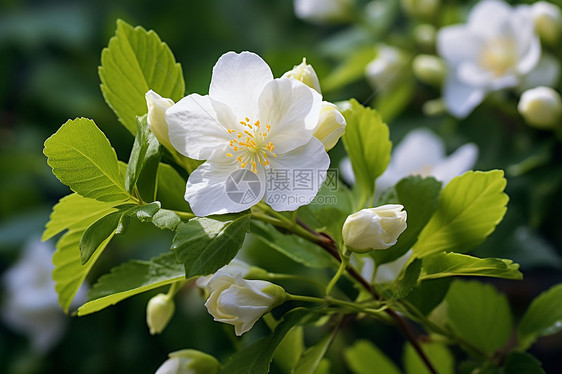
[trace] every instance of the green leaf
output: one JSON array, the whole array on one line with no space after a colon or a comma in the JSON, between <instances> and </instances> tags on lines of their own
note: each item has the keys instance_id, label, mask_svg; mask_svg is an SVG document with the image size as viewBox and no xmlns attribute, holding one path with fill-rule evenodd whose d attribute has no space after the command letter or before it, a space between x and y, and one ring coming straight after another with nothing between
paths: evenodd
<instances>
[{"instance_id":1,"label":"green leaf","mask_svg":"<svg viewBox=\"0 0 562 374\"><path fill-rule=\"evenodd\" d=\"M79 245L82 235L87 227L94 222L116 210L109 203L105 203L83 197L77 194L72 194L62 199L55 207L46 231L51 235L54 231L58 232L69 229L59 240L56 245L56 250L53 256L53 263L55 267L53 271L53 279L56 283L55 288L59 296L59 304L67 312L75 295L95 261L91 261L86 266L82 266ZM96 259L110 240L106 242L102 243L101 249L93 255ZM75 221L71 222L73 216Z\"/></svg>"},{"instance_id":2,"label":"green leaf","mask_svg":"<svg viewBox=\"0 0 562 374\"><path fill-rule=\"evenodd\" d=\"M334 337L332 333L330 333L323 338L316 344L306 350L300 359L292 374L314 374L324 356Z\"/></svg>"},{"instance_id":3,"label":"green leaf","mask_svg":"<svg viewBox=\"0 0 562 374\"><path fill-rule=\"evenodd\" d=\"M542 367L541 362L534 357L527 353L517 352L511 352L506 358L503 372L506 374L514 373L521 374L547 374Z\"/></svg>"},{"instance_id":4,"label":"green leaf","mask_svg":"<svg viewBox=\"0 0 562 374\"><path fill-rule=\"evenodd\" d=\"M376 367L376 372L387 374L400 374L401 372L397 366L377 347L367 340L357 340L353 345L344 351L344 357L347 365L354 374L372 374Z\"/></svg>"},{"instance_id":5,"label":"green leaf","mask_svg":"<svg viewBox=\"0 0 562 374\"><path fill-rule=\"evenodd\" d=\"M414 288L417 284L420 277L420 273L422 268L422 260L416 259L408 265L402 277L398 278L397 290L394 297L398 298L403 298L407 296Z\"/></svg>"},{"instance_id":6,"label":"green leaf","mask_svg":"<svg viewBox=\"0 0 562 374\"><path fill-rule=\"evenodd\" d=\"M504 346L509 338L511 330L512 319L508 302L506 297L495 290L491 285L473 281L464 281L456 280L452 282L446 297L448 322L455 334L472 345L489 354L493 353Z\"/></svg>"},{"instance_id":7,"label":"green leaf","mask_svg":"<svg viewBox=\"0 0 562 374\"><path fill-rule=\"evenodd\" d=\"M169 209L188 212L191 212L190 206L184 198L186 187L186 179L182 178L180 174L171 166L160 162L158 169L158 178L156 199L162 203L162 207Z\"/></svg>"},{"instance_id":8,"label":"green leaf","mask_svg":"<svg viewBox=\"0 0 562 374\"><path fill-rule=\"evenodd\" d=\"M445 251L458 252L466 252L472 249L484 241L488 235L492 233L505 214L508 197L503 191L506 185L502 170L494 170L487 172L478 172L470 171L454 179L446 185L441 193L436 211L420 234L418 240L413 248L414 256L421 258L432 254Z\"/></svg>"},{"instance_id":9,"label":"green leaf","mask_svg":"<svg viewBox=\"0 0 562 374\"><path fill-rule=\"evenodd\" d=\"M421 347L431 363L439 374L455 374L455 365L453 356L444 344L436 343L422 343ZM406 344L403 359L406 374L431 374L417 353L411 345L412 344Z\"/></svg>"},{"instance_id":10,"label":"green leaf","mask_svg":"<svg viewBox=\"0 0 562 374\"><path fill-rule=\"evenodd\" d=\"M155 196L156 173L160 157L159 148L159 142L148 128L147 121L147 117L146 115L141 118L137 118L137 132L130 156L125 179L125 188L131 193L137 182L145 165L145 162L150 162L151 159L156 159L156 163L152 182L151 180L151 197L147 200L151 201L154 200Z\"/></svg>"},{"instance_id":11,"label":"green leaf","mask_svg":"<svg viewBox=\"0 0 562 374\"><path fill-rule=\"evenodd\" d=\"M182 70L180 64L176 62L174 57L168 46L162 42L154 31L147 31L141 27L134 27L118 19L116 35L110 39L109 44L102 52L99 74L102 83L101 90L106 101L116 114L123 125L134 135L136 134L136 117L147 113L145 94L150 89L164 97L177 101L184 96L185 89Z\"/></svg>"},{"instance_id":12,"label":"green leaf","mask_svg":"<svg viewBox=\"0 0 562 374\"><path fill-rule=\"evenodd\" d=\"M43 241L47 240L61 232L68 229L77 229L81 227L86 227L94 220L99 217L99 212L111 209L113 204L99 201L94 199L85 198L78 194L74 193L61 198L54 207L42 237Z\"/></svg>"},{"instance_id":13,"label":"green leaf","mask_svg":"<svg viewBox=\"0 0 562 374\"><path fill-rule=\"evenodd\" d=\"M88 302L81 306L78 310L78 315L81 316L95 312L117 303L127 298L165 285L184 280L185 274L183 265L176 263L174 253L169 252L147 261L134 260L120 265L112 269L111 272L100 277L89 293Z\"/></svg>"},{"instance_id":14,"label":"green leaf","mask_svg":"<svg viewBox=\"0 0 562 374\"><path fill-rule=\"evenodd\" d=\"M421 282L415 289L413 289L405 299L424 315L428 315L432 311L442 302L448 291L451 281L450 279L432 279Z\"/></svg>"},{"instance_id":15,"label":"green leaf","mask_svg":"<svg viewBox=\"0 0 562 374\"><path fill-rule=\"evenodd\" d=\"M83 265L87 263L92 256L108 238L114 235L123 214L122 210L106 215L90 225L84 232L80 241L79 246L81 257L81 264Z\"/></svg>"},{"instance_id":16,"label":"green leaf","mask_svg":"<svg viewBox=\"0 0 562 374\"><path fill-rule=\"evenodd\" d=\"M79 245L84 229L72 230L65 233L57 243L55 252L53 256L53 263L56 267L53 271L53 279L56 283L55 288L59 296L59 303L64 311L68 310L73 299L91 268L112 238L111 236L101 243L98 249L93 255L90 262L82 266Z\"/></svg>"},{"instance_id":17,"label":"green leaf","mask_svg":"<svg viewBox=\"0 0 562 374\"><path fill-rule=\"evenodd\" d=\"M197 217L179 225L171 247L176 253L177 261L184 264L187 278L199 275L207 275L214 272L231 261L238 252L250 227L250 215L246 212L242 213L210 217Z\"/></svg>"},{"instance_id":18,"label":"green leaf","mask_svg":"<svg viewBox=\"0 0 562 374\"><path fill-rule=\"evenodd\" d=\"M335 264L335 260L320 247L302 238L288 234L283 234L271 226L263 223L253 221L251 227L252 233L262 242L269 247L281 253L294 261L313 268L321 268L330 267Z\"/></svg>"},{"instance_id":19,"label":"green leaf","mask_svg":"<svg viewBox=\"0 0 562 374\"><path fill-rule=\"evenodd\" d=\"M256 341L241 350L232 356L222 369L221 374L264 374L268 373L270 364L276 348L286 335L292 328L300 323L305 323L317 315L305 309L298 308L292 310L285 315L282 322L278 324L272 334Z\"/></svg>"},{"instance_id":20,"label":"green leaf","mask_svg":"<svg viewBox=\"0 0 562 374\"><path fill-rule=\"evenodd\" d=\"M152 218L152 223L157 227L161 229L166 229L174 231L181 221L180 217L175 213L169 210L161 209L157 212L156 212Z\"/></svg>"},{"instance_id":21,"label":"green leaf","mask_svg":"<svg viewBox=\"0 0 562 374\"><path fill-rule=\"evenodd\" d=\"M515 279L519 280L523 278L522 274L519 270L519 264L515 264L512 260L491 258L485 258L483 259L456 253L438 253L423 258L423 269L420 280L448 277L460 275L471 276L485 276L509 279Z\"/></svg>"},{"instance_id":22,"label":"green leaf","mask_svg":"<svg viewBox=\"0 0 562 374\"><path fill-rule=\"evenodd\" d=\"M393 247L388 250L382 251L373 251L368 254L374 259L376 266L386 263L394 261L406 253L416 242L420 233L431 217L436 210L441 189L441 183L433 178L423 178L419 176L410 176L399 181L394 188L399 203L403 205L407 215L407 228L399 237L397 242Z\"/></svg>"},{"instance_id":23,"label":"green leaf","mask_svg":"<svg viewBox=\"0 0 562 374\"><path fill-rule=\"evenodd\" d=\"M562 331L562 284L557 284L534 299L530 306L523 316L518 328L519 347L522 349L527 349L540 337L550 335Z\"/></svg>"},{"instance_id":24,"label":"green leaf","mask_svg":"<svg viewBox=\"0 0 562 374\"><path fill-rule=\"evenodd\" d=\"M346 110L343 114L347 122L346 129L343 139L344 145L351 161L353 170L361 196L362 202L365 202L373 196L375 184L375 179L382 174L388 165L392 146L389 137L389 131L387 125L383 123L379 114L371 108L364 107L355 100L350 100L351 109Z\"/></svg>"},{"instance_id":25,"label":"green leaf","mask_svg":"<svg viewBox=\"0 0 562 374\"><path fill-rule=\"evenodd\" d=\"M124 186L119 170L116 153L105 136L98 128L93 121L83 118L67 121L58 131L45 141L44 153L48 158L48 163L52 168L55 175L60 181L82 196L106 202L128 200L130 196Z\"/></svg>"},{"instance_id":26,"label":"green leaf","mask_svg":"<svg viewBox=\"0 0 562 374\"><path fill-rule=\"evenodd\" d=\"M365 67L376 57L376 48L369 44L368 46L355 50L347 59L322 81L322 86L324 91L327 92L337 89L361 79L365 77Z\"/></svg>"},{"instance_id":27,"label":"green leaf","mask_svg":"<svg viewBox=\"0 0 562 374\"><path fill-rule=\"evenodd\" d=\"M304 329L300 326L296 326L288 332L276 349L273 358L273 362L277 364L285 373L290 373L297 364L301 355L304 350Z\"/></svg>"}]
</instances>

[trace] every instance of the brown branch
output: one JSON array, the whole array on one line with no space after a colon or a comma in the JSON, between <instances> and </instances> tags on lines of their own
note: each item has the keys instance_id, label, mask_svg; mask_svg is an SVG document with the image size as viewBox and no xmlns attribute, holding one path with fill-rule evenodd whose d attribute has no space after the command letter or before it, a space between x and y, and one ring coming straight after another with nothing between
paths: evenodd
<instances>
[{"instance_id":1,"label":"brown branch","mask_svg":"<svg viewBox=\"0 0 562 374\"><path fill-rule=\"evenodd\" d=\"M395 322L402 331L408 340L412 345L428 369L433 374L438 374L438 373L421 347L418 341L404 319L398 313L391 309L386 309L385 311ZM315 242L339 262L341 263L342 261L335 243L333 239L323 233L319 233L312 229L301 220L298 217L296 223L319 239ZM376 291L369 282L362 277L356 270L348 266L346 268L347 272L371 294L375 300L380 300L380 297Z\"/></svg>"}]
</instances>

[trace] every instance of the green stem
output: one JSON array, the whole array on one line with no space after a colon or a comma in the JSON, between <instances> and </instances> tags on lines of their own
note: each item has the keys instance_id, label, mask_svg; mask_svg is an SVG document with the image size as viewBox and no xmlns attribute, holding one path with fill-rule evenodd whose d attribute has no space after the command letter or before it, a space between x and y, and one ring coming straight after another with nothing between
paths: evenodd
<instances>
[{"instance_id":1,"label":"green stem","mask_svg":"<svg viewBox=\"0 0 562 374\"><path fill-rule=\"evenodd\" d=\"M174 210L170 210L177 215L182 219L184 219L188 220L195 217L196 216L192 213L180 211Z\"/></svg>"},{"instance_id":2,"label":"green stem","mask_svg":"<svg viewBox=\"0 0 562 374\"><path fill-rule=\"evenodd\" d=\"M338 269L338 270L334 276L331 280L326 288L325 295L329 295L336 284L341 277L344 273L347 267L348 262L349 258L348 256L342 256L342 260Z\"/></svg>"}]
</instances>

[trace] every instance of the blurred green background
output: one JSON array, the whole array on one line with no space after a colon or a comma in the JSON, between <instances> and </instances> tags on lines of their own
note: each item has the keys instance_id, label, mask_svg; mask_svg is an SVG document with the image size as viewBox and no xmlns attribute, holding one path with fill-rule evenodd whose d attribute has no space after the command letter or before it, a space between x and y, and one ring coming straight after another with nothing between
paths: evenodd
<instances>
[{"instance_id":1,"label":"blurred green background","mask_svg":"<svg viewBox=\"0 0 562 374\"><path fill-rule=\"evenodd\" d=\"M43 142L68 119L83 117L92 118L112 142L120 160L127 161L133 139L105 103L100 90L97 72L101 52L114 32L116 18L155 31L169 46L182 66L188 92L207 93L213 65L223 52L248 50L260 54L271 66L276 77L306 58L315 68L322 82L338 62L333 43L328 46L325 41L336 36L346 46L347 31L344 26L334 27L307 24L294 16L292 0L253 0L117 1L31 1L3 0L0 6L0 213L0 274L16 261L23 246L31 237L40 236L53 204L69 192L52 174L42 153ZM508 193L511 198L507 216L496 232L475 254L510 258L520 262L525 278L523 282L495 281L496 286L509 295L514 313L519 314L539 292L561 281L562 223L558 213L562 210L562 154L560 143L547 134L514 123L496 108L484 105L460 123L448 116L427 119L421 112L422 103L436 94L432 88L416 83L416 90L407 109L389 123L392 141L399 141L410 128L427 126L443 137L450 152L465 142L475 142L481 153L475 169L508 169ZM0 321L0 373L153 373L171 351L187 348L201 349L223 360L234 350L230 328L211 321L194 289L184 291L175 317L162 336L150 336L144 320L146 302L154 293L138 296L91 316L70 319L64 338L47 355L34 352L25 338ZM94 278L126 258L147 258L168 249L172 236L137 223L124 237L115 240L94 270ZM555 368L562 344L562 338L557 335L540 341L532 352L544 362L546 372ZM398 362L401 352L401 341L396 330L382 326L376 328L368 338L378 341ZM372 90L364 81L329 93L324 98L333 101L356 97L361 103L371 99ZM255 259L264 266L286 260L276 253ZM251 340L264 331L265 325L258 325L246 339ZM407 33L404 17L395 20L399 32ZM342 147L338 146L331 154L334 160L341 158ZM360 322L356 328L356 336L366 336ZM538 162L521 172L531 159ZM333 345L336 351L343 340Z\"/></svg>"}]
</instances>

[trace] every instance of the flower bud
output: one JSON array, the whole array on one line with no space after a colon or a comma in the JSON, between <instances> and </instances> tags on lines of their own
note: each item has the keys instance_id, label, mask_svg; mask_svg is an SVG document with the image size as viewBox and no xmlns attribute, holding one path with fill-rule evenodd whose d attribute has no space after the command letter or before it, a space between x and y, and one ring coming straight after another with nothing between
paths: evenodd
<instances>
[{"instance_id":1,"label":"flower bud","mask_svg":"<svg viewBox=\"0 0 562 374\"><path fill-rule=\"evenodd\" d=\"M232 276L222 273L223 274L216 273L207 284L210 295L205 304L209 313L213 316L215 321L221 322L234 325L236 335L240 336L244 333L250 330L260 317L270 311L276 306L284 302L285 298L285 292L282 287L263 280L245 280L240 275Z\"/></svg>"},{"instance_id":2,"label":"flower bud","mask_svg":"<svg viewBox=\"0 0 562 374\"><path fill-rule=\"evenodd\" d=\"M218 270L213 274L197 278L196 285L201 288L206 288L211 279L216 275L221 274L226 274L232 277L239 276L245 278L251 270L252 268L250 265L240 260L235 258L228 264L224 266Z\"/></svg>"},{"instance_id":3,"label":"flower bud","mask_svg":"<svg viewBox=\"0 0 562 374\"><path fill-rule=\"evenodd\" d=\"M170 143L167 123L165 119L165 111L175 103L172 100L167 98L163 98L155 92L150 90L145 94L148 110L147 123L149 128L163 146L172 152L176 152L174 148Z\"/></svg>"},{"instance_id":4,"label":"flower bud","mask_svg":"<svg viewBox=\"0 0 562 374\"><path fill-rule=\"evenodd\" d=\"M435 15L436 11L440 5L440 0L401 0L401 4L404 11L408 14L413 17L424 18L431 18Z\"/></svg>"},{"instance_id":5,"label":"flower bud","mask_svg":"<svg viewBox=\"0 0 562 374\"><path fill-rule=\"evenodd\" d=\"M353 13L354 0L295 0L294 3L295 13L297 17L314 23L343 23L351 20Z\"/></svg>"},{"instance_id":6,"label":"flower bud","mask_svg":"<svg viewBox=\"0 0 562 374\"><path fill-rule=\"evenodd\" d=\"M334 147L339 139L345 132L346 121L342 114L339 111L336 105L328 102L324 102L323 101L318 123L314 131L313 136L314 136L323 143L326 151L328 151Z\"/></svg>"},{"instance_id":7,"label":"flower bud","mask_svg":"<svg viewBox=\"0 0 562 374\"><path fill-rule=\"evenodd\" d=\"M391 89L400 78L399 72L404 66L406 62L404 54L398 48L382 45L378 47L377 56L366 66L366 75L367 79L375 89L382 92L391 90Z\"/></svg>"},{"instance_id":8,"label":"flower bud","mask_svg":"<svg viewBox=\"0 0 562 374\"><path fill-rule=\"evenodd\" d=\"M531 7L531 11L535 25L535 30L542 40L551 44L555 44L559 39L562 26L562 20L561 11L559 7L547 1L541 1L534 3Z\"/></svg>"},{"instance_id":9,"label":"flower bud","mask_svg":"<svg viewBox=\"0 0 562 374\"><path fill-rule=\"evenodd\" d=\"M320 84L316 73L314 69L311 65L306 63L306 58L304 58L301 64L297 65L292 69L283 74L283 77L296 79L302 82L311 88L312 88L321 94Z\"/></svg>"},{"instance_id":10,"label":"flower bud","mask_svg":"<svg viewBox=\"0 0 562 374\"><path fill-rule=\"evenodd\" d=\"M559 93L550 87L541 86L524 91L521 96L518 105L518 111L529 125L544 129L549 129L555 127L562 119L562 99Z\"/></svg>"},{"instance_id":11,"label":"flower bud","mask_svg":"<svg viewBox=\"0 0 562 374\"><path fill-rule=\"evenodd\" d=\"M165 329L173 315L175 310L175 305L173 299L168 295L160 293L149 300L148 304L147 304L146 321L152 335L159 334Z\"/></svg>"},{"instance_id":12,"label":"flower bud","mask_svg":"<svg viewBox=\"0 0 562 374\"><path fill-rule=\"evenodd\" d=\"M358 253L365 253L371 250L387 249L396 243L398 237L406 228L407 212L403 210L404 206L397 204L389 204L374 208L364 209L349 216L344 223L342 233L344 242L347 248L352 251Z\"/></svg>"},{"instance_id":13,"label":"flower bud","mask_svg":"<svg viewBox=\"0 0 562 374\"><path fill-rule=\"evenodd\" d=\"M221 368L220 363L212 356L199 351L188 349L175 352L169 354L169 359L164 362L158 369L155 374L218 374Z\"/></svg>"},{"instance_id":14,"label":"flower bud","mask_svg":"<svg viewBox=\"0 0 562 374\"><path fill-rule=\"evenodd\" d=\"M434 49L435 47L437 31L434 25L428 24L420 24L414 28L414 38L417 44L422 48L429 51Z\"/></svg>"},{"instance_id":15,"label":"flower bud","mask_svg":"<svg viewBox=\"0 0 562 374\"><path fill-rule=\"evenodd\" d=\"M442 59L434 55L420 54L414 58L412 65L414 75L422 82L430 85L439 86L442 84L446 75L446 64Z\"/></svg>"}]
</instances>

